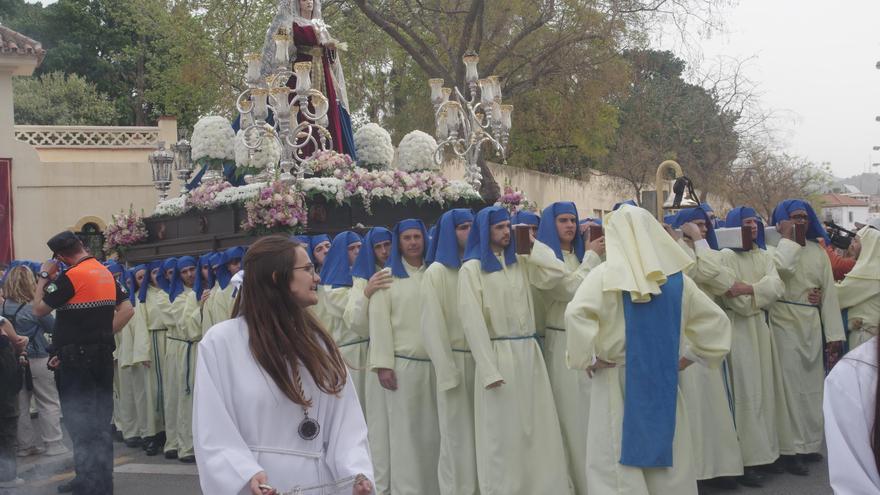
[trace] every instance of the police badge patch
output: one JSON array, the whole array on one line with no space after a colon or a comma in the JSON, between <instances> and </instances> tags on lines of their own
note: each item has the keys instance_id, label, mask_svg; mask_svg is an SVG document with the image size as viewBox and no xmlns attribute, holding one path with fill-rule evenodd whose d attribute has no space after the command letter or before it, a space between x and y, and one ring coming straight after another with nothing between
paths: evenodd
<instances>
[{"instance_id":1,"label":"police badge patch","mask_svg":"<svg viewBox=\"0 0 880 495\"><path fill-rule=\"evenodd\" d=\"M45 291L47 294L51 294L55 292L58 288L56 284L54 283L50 283L52 284L47 285Z\"/></svg>"}]
</instances>

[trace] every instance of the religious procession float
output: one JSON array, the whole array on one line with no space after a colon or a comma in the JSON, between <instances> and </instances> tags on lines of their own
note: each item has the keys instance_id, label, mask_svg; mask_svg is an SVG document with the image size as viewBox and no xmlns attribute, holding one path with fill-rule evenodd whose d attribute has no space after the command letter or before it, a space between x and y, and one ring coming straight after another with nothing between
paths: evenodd
<instances>
[{"instance_id":1,"label":"religious procession float","mask_svg":"<svg viewBox=\"0 0 880 495\"><path fill-rule=\"evenodd\" d=\"M442 78L429 80L436 127L434 136L416 129L404 136L395 149L389 132L372 122L353 132L340 53L345 44L334 39L322 19L319 4L309 16L283 2L267 33L262 53L247 54L246 88L236 99L237 118L232 122L221 116L206 116L196 123L189 141L186 136L166 150L163 143L149 157L160 201L150 216L132 211L116 214L105 232L106 249L133 263L251 244L258 237L271 233L335 233L346 230L361 230L377 225L390 226L403 218L419 218L431 225L448 208L486 206L487 200L478 193L483 178L479 163L489 152L504 162L510 130L512 106L502 104L501 85L498 77L479 78L477 54L469 53L462 59L466 67L467 97L457 88L444 87ZM499 198L487 198L515 210L528 205L523 193L507 185ZM465 163L464 180L451 180L440 174L441 164L452 159ZM184 185L178 197L167 197L175 172Z\"/></svg>"}]
</instances>

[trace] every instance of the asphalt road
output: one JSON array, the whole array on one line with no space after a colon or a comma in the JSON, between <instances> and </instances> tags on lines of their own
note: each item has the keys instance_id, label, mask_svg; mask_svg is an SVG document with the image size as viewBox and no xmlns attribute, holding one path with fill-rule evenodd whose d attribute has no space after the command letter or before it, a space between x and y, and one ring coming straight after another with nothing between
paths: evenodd
<instances>
[{"instance_id":1,"label":"asphalt road","mask_svg":"<svg viewBox=\"0 0 880 495\"><path fill-rule=\"evenodd\" d=\"M140 450L127 448L116 443L116 465L114 477L114 492L118 495L190 495L200 493L197 471L195 465L186 465L179 462L165 460L162 456L148 457ZM828 495L832 493L828 481L827 466L824 462L810 465L810 475L805 477L782 474L770 477L764 487L759 489L742 487L729 491L708 488L700 490L701 495L736 494L747 495ZM26 486L14 491L8 491L9 495L46 495L55 494L58 485L72 478L73 473L69 471L58 475L28 480ZM0 494L6 495L1 489Z\"/></svg>"}]
</instances>

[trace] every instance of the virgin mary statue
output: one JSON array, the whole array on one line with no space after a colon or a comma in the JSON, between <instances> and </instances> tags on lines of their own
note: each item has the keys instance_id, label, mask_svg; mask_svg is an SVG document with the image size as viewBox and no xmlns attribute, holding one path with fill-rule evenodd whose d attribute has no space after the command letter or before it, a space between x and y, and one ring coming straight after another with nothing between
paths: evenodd
<instances>
[{"instance_id":1,"label":"virgin mary statue","mask_svg":"<svg viewBox=\"0 0 880 495\"><path fill-rule=\"evenodd\" d=\"M271 36L283 28L291 33L295 52L295 62L312 62L311 80L315 88L322 92L330 102L326 125L333 139L333 147L336 152L347 154L356 160L356 156L345 81L338 50L342 44L331 36L327 26L322 19L321 0L280 0L277 14L267 32L264 45L262 69L264 77L269 74L275 51L275 43ZM288 87L295 88L297 77L293 76L287 83Z\"/></svg>"}]
</instances>

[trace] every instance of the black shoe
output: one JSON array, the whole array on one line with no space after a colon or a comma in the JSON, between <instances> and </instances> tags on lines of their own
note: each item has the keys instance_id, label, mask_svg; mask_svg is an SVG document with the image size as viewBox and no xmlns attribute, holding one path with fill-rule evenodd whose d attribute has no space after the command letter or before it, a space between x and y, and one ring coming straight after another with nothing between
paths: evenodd
<instances>
[{"instance_id":1,"label":"black shoe","mask_svg":"<svg viewBox=\"0 0 880 495\"><path fill-rule=\"evenodd\" d=\"M178 460L183 463L190 464L195 463L196 459L194 455L187 455L189 456L180 457Z\"/></svg>"},{"instance_id":2,"label":"black shoe","mask_svg":"<svg viewBox=\"0 0 880 495\"><path fill-rule=\"evenodd\" d=\"M809 476L809 470L803 460L800 456L782 456L782 461L786 471L791 474L799 476Z\"/></svg>"},{"instance_id":3,"label":"black shoe","mask_svg":"<svg viewBox=\"0 0 880 495\"><path fill-rule=\"evenodd\" d=\"M77 483L77 479L75 478L67 482L60 484L57 488L57 493L71 493L75 490Z\"/></svg>"},{"instance_id":4,"label":"black shoe","mask_svg":"<svg viewBox=\"0 0 880 495\"><path fill-rule=\"evenodd\" d=\"M148 442L144 444L144 450L147 456L153 456L157 455L161 451L161 447L155 439L153 439Z\"/></svg>"},{"instance_id":5,"label":"black shoe","mask_svg":"<svg viewBox=\"0 0 880 495\"><path fill-rule=\"evenodd\" d=\"M737 487L737 479L734 477L720 477L701 481L704 484L716 488L724 490L735 490Z\"/></svg>"},{"instance_id":6,"label":"black shoe","mask_svg":"<svg viewBox=\"0 0 880 495\"><path fill-rule=\"evenodd\" d=\"M169 450L164 453L165 458L171 460L176 459L178 458L178 454L177 450Z\"/></svg>"},{"instance_id":7,"label":"black shoe","mask_svg":"<svg viewBox=\"0 0 880 495\"><path fill-rule=\"evenodd\" d=\"M124 441L125 445L130 448L137 448L141 447L143 443L143 439L140 437L131 437L133 438L125 439Z\"/></svg>"},{"instance_id":8,"label":"black shoe","mask_svg":"<svg viewBox=\"0 0 880 495\"><path fill-rule=\"evenodd\" d=\"M799 454L798 457L802 458L805 462L810 463L816 463L820 462L824 459L821 453L811 453L809 454Z\"/></svg>"},{"instance_id":9,"label":"black shoe","mask_svg":"<svg viewBox=\"0 0 880 495\"><path fill-rule=\"evenodd\" d=\"M762 487L764 482L765 478L758 470L752 467L745 467L743 475L737 478L738 483L744 486L751 487Z\"/></svg>"},{"instance_id":10,"label":"black shoe","mask_svg":"<svg viewBox=\"0 0 880 495\"><path fill-rule=\"evenodd\" d=\"M778 459L774 462L769 464L754 467L759 471L764 473L773 474L781 474L785 472L785 468L780 459Z\"/></svg>"},{"instance_id":11,"label":"black shoe","mask_svg":"<svg viewBox=\"0 0 880 495\"><path fill-rule=\"evenodd\" d=\"M122 432L118 430L114 426L112 431L112 435L114 442L121 443L125 441Z\"/></svg>"}]
</instances>

